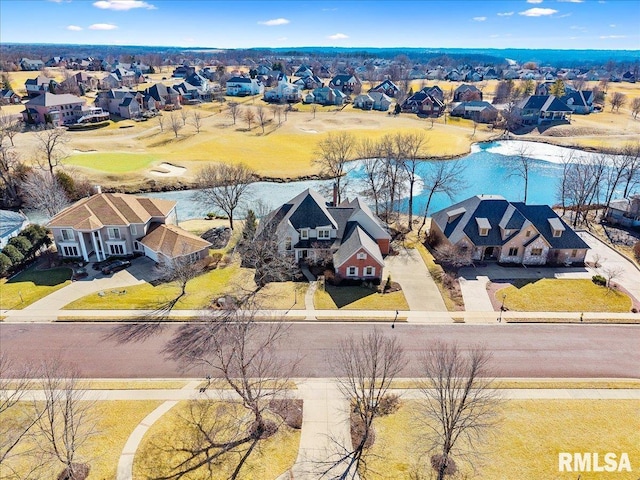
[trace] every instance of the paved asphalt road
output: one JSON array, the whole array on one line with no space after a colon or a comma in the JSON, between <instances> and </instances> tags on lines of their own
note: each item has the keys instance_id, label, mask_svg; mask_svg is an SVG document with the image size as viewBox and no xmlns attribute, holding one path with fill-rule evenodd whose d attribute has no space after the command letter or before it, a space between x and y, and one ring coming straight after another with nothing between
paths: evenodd
<instances>
[{"instance_id":1,"label":"paved asphalt road","mask_svg":"<svg viewBox=\"0 0 640 480\"><path fill-rule=\"evenodd\" d=\"M498 377L605 377L640 378L640 327L619 325L410 325L402 323L392 330L388 324L376 326L401 340L409 359L401 376L419 376L418 359L424 345L435 339L458 342L462 347L480 343L486 345L493 353L494 366ZM164 358L163 346L179 328L179 324L170 324L162 331L143 341L120 343L108 337L117 326L110 324L71 324L0 324L0 350L20 363L58 356L79 366L81 376L92 378L153 378L198 377L206 375L199 367L187 371L174 361ZM288 339L279 349L284 359L300 359L296 377L327 377L332 375L328 360L338 348L338 340L346 335L370 331L374 325L361 323L344 324L314 323L291 323ZM268 328L264 323L258 328Z\"/></svg>"}]
</instances>

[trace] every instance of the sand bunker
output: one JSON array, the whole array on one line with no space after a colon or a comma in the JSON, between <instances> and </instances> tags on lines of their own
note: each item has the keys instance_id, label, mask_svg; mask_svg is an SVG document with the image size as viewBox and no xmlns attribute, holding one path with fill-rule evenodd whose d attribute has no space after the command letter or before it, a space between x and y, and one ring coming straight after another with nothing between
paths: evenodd
<instances>
[{"instance_id":1,"label":"sand bunker","mask_svg":"<svg viewBox=\"0 0 640 480\"><path fill-rule=\"evenodd\" d=\"M184 167L173 165L169 163L164 162L153 168L150 172L151 175L165 177L169 177L180 176L184 174L188 170Z\"/></svg>"},{"instance_id":2,"label":"sand bunker","mask_svg":"<svg viewBox=\"0 0 640 480\"><path fill-rule=\"evenodd\" d=\"M309 129L300 128L301 131L307 133L317 134L318 132L317 130Z\"/></svg>"}]
</instances>

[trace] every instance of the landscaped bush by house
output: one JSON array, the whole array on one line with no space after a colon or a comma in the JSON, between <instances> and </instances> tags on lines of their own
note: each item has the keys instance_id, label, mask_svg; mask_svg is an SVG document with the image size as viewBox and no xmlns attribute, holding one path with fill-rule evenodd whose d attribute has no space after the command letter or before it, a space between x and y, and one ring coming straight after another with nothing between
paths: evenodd
<instances>
[{"instance_id":1,"label":"landscaped bush by house","mask_svg":"<svg viewBox=\"0 0 640 480\"><path fill-rule=\"evenodd\" d=\"M7 245L2 251L10 260L13 266L20 264L24 258L24 256L15 246L11 245Z\"/></svg>"},{"instance_id":2,"label":"landscaped bush by house","mask_svg":"<svg viewBox=\"0 0 640 480\"><path fill-rule=\"evenodd\" d=\"M592 278L593 283L597 285L606 286L607 282L606 278L600 275L594 275Z\"/></svg>"},{"instance_id":3,"label":"landscaped bush by house","mask_svg":"<svg viewBox=\"0 0 640 480\"><path fill-rule=\"evenodd\" d=\"M11 260L4 253L0 253L0 276L4 276L9 270L11 268L12 264Z\"/></svg>"},{"instance_id":4,"label":"landscaped bush by house","mask_svg":"<svg viewBox=\"0 0 640 480\"><path fill-rule=\"evenodd\" d=\"M17 236L10 239L8 243L16 248L23 256L27 256L32 249L32 245L30 241L26 237L22 236Z\"/></svg>"},{"instance_id":5,"label":"landscaped bush by house","mask_svg":"<svg viewBox=\"0 0 640 480\"><path fill-rule=\"evenodd\" d=\"M393 394L386 394L381 400L378 408L378 412L381 416L385 416L394 413L399 409L400 405L400 396Z\"/></svg>"}]
</instances>

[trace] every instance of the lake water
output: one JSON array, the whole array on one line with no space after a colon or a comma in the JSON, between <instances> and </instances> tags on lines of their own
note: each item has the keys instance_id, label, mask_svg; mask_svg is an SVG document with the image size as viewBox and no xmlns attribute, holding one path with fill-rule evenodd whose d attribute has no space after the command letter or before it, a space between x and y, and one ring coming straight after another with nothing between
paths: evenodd
<instances>
[{"instance_id":1,"label":"lake water","mask_svg":"<svg viewBox=\"0 0 640 480\"><path fill-rule=\"evenodd\" d=\"M522 201L524 197L523 179L512 175L518 157L517 153L523 147L527 148L530 157L534 160L530 173L527 204L558 204L557 193L561 175L561 162L566 156L587 157L595 154L545 144L517 141L502 141L474 145L470 154L460 159L466 165L462 175L467 187L457 192L453 200L442 194L434 194L429 209L430 214L456 202L477 194L498 194L510 201ZM313 188L320 191L329 199L332 181L301 181L300 182L280 183L257 182L251 186L248 203L238 210L238 218L242 217L247 208L256 208L258 203L274 208L289 200L307 188ZM210 209L204 208L192 200L192 190L171 192L151 193L145 195L178 201L178 219L203 218ZM357 195L362 189L362 165L358 162L354 162L348 175L349 181L348 196ZM418 185L418 194L414 196L414 214L423 214L427 199L426 193L421 193ZM417 169L423 176L433 163L427 161Z\"/></svg>"}]
</instances>

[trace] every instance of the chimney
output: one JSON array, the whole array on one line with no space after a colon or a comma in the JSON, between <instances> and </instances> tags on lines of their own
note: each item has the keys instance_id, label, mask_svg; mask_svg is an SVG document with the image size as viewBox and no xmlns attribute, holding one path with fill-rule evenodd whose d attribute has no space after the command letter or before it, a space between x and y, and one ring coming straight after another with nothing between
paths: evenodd
<instances>
[{"instance_id":1,"label":"chimney","mask_svg":"<svg viewBox=\"0 0 640 480\"><path fill-rule=\"evenodd\" d=\"M338 188L337 183L334 183L333 186L333 205L334 207L337 206L338 198Z\"/></svg>"},{"instance_id":2,"label":"chimney","mask_svg":"<svg viewBox=\"0 0 640 480\"><path fill-rule=\"evenodd\" d=\"M95 194L101 194L102 192L101 186L99 185L94 185L92 188L92 193Z\"/></svg>"}]
</instances>

